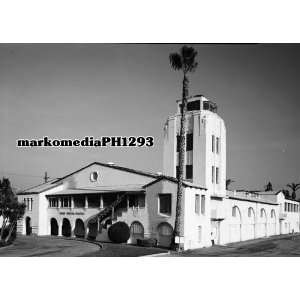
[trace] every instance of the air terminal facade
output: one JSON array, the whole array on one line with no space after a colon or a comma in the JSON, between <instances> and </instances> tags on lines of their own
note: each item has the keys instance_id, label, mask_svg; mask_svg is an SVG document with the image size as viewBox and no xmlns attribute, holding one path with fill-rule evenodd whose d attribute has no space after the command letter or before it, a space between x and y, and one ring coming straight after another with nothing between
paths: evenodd
<instances>
[{"instance_id":1,"label":"air terminal facade","mask_svg":"<svg viewBox=\"0 0 300 300\"><path fill-rule=\"evenodd\" d=\"M131 235L128 243L136 243L137 239L151 237L157 239L159 246L166 247L170 245L175 219L177 182L176 177L178 158L177 138L180 124L180 101L178 101L176 114L168 118L164 127L163 174L140 171L107 163L95 162L63 177L23 191L18 194L18 201L26 203L26 212L24 218L18 222L18 232L24 234L75 236L77 232L83 232L83 238L95 231L97 240L108 241L107 230L110 224L120 221L126 222L130 228ZM189 98L186 129L186 155L183 208L184 220L184 248L188 249L212 246L212 238L215 244L224 244L274 235L298 232L300 224L299 203L285 198L281 191L268 192L232 191L226 190L226 131L224 122L217 112L217 105L200 94Z\"/></svg>"}]
</instances>

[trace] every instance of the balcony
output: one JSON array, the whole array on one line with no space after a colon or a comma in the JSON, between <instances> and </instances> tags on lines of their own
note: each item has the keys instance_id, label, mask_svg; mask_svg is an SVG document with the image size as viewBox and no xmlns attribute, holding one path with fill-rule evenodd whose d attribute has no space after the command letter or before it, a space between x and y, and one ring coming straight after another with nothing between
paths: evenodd
<instances>
[{"instance_id":1,"label":"balcony","mask_svg":"<svg viewBox=\"0 0 300 300\"><path fill-rule=\"evenodd\" d=\"M287 213L279 213L279 219L282 220L286 219L287 217Z\"/></svg>"},{"instance_id":2,"label":"balcony","mask_svg":"<svg viewBox=\"0 0 300 300\"><path fill-rule=\"evenodd\" d=\"M211 220L224 220L225 218L225 214L222 210L221 212L221 209L211 209Z\"/></svg>"}]
</instances>

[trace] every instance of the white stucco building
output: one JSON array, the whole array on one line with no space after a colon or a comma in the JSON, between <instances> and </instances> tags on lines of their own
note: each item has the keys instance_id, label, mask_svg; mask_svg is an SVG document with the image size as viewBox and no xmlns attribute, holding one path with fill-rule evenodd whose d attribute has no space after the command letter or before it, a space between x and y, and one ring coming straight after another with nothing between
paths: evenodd
<instances>
[{"instance_id":1,"label":"white stucco building","mask_svg":"<svg viewBox=\"0 0 300 300\"><path fill-rule=\"evenodd\" d=\"M180 101L178 101L177 112L168 118L164 127L163 175L126 168L109 163L94 162L63 177L23 191L18 194L18 201L25 202L27 207L25 217L18 223L18 232L24 234L79 236L84 237L95 235L98 240L108 240L107 229L113 222L124 221L129 225L131 230L130 243L135 243L138 238L156 237L159 246L169 247L175 220L177 182L176 173L178 162L177 139L180 123ZM184 249L212 246L212 237L216 244L223 244L250 239L294 232L299 232L299 202L285 199L282 191L270 192L226 191L226 130L224 122L217 112L217 105L200 94L188 99L185 176L183 206L184 214Z\"/></svg>"}]
</instances>

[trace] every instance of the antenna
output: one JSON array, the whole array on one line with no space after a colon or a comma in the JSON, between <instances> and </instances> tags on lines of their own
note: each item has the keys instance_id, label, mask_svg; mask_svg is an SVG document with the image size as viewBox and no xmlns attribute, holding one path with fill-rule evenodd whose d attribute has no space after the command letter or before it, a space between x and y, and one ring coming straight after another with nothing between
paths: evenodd
<instances>
[{"instance_id":1,"label":"antenna","mask_svg":"<svg viewBox=\"0 0 300 300\"><path fill-rule=\"evenodd\" d=\"M46 170L44 177L44 182L47 183L50 177L47 175L47 171Z\"/></svg>"}]
</instances>

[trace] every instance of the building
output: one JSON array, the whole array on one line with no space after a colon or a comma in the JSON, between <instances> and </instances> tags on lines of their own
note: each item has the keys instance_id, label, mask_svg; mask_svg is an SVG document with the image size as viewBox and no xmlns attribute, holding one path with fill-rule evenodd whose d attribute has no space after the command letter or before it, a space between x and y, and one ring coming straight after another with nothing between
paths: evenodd
<instances>
[{"instance_id":1,"label":"building","mask_svg":"<svg viewBox=\"0 0 300 300\"><path fill-rule=\"evenodd\" d=\"M130 227L131 236L128 243L136 243L137 239L146 238L156 238L159 246L168 247L171 241L175 220L177 181L176 176L178 161L177 141L179 133L180 115L180 101L178 101L176 114L168 118L164 127L163 175L126 168L109 163L95 162L65 176L23 191L18 194L18 201L25 203L27 208L23 219L18 224L18 232L24 234L77 236L82 237L93 236L99 240L108 241L107 230L111 224L118 221L125 221ZM212 246L212 239L217 245L279 234L299 232L299 202L285 199L281 191L271 192L226 191L226 130L224 122L217 112L217 105L201 95L188 98L187 117L186 157L183 205L184 217L184 249Z\"/></svg>"}]
</instances>

